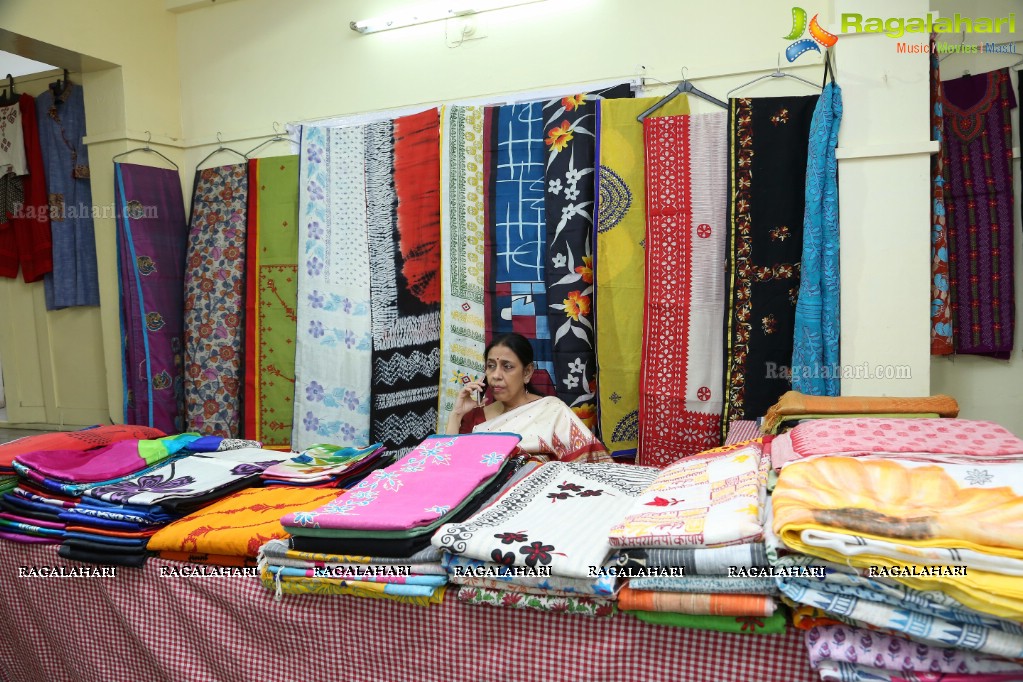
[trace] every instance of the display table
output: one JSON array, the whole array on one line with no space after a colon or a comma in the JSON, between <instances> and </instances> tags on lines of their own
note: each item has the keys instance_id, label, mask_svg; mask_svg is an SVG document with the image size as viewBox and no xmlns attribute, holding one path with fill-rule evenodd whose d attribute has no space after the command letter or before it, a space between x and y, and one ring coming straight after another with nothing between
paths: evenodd
<instances>
[{"instance_id":1,"label":"display table","mask_svg":"<svg viewBox=\"0 0 1023 682\"><path fill-rule=\"evenodd\" d=\"M526 680L558 681L583 680L706 682L809 682L817 677L809 668L802 633L791 631L785 635L737 635L650 625L622 613L607 619L462 604L449 592L443 604L424 607L347 596L285 595L277 602L254 577L160 577L160 566L180 568L182 564L151 558L144 569L117 568L115 578L18 577L18 567L90 566L58 558L55 546L30 546L0 540L0 680L170 680L176 682L204 680L383 680L387 681Z\"/></svg>"}]
</instances>

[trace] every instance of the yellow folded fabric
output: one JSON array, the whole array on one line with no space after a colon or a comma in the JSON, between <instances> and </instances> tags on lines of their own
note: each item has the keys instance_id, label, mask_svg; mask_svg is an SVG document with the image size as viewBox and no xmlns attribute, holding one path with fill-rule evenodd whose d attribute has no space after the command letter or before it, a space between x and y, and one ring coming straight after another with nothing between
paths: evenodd
<instances>
[{"instance_id":1,"label":"yellow folded fabric","mask_svg":"<svg viewBox=\"0 0 1023 682\"><path fill-rule=\"evenodd\" d=\"M786 546L796 551L860 568L879 567L910 567L910 564L871 552L850 556L829 548L806 544L802 538L803 531L816 530L850 534L870 540L896 542L910 548L943 548L968 549L996 557L1023 558L1023 497L1010 486L997 483L1023 482L1023 463L931 464L891 459L827 457L789 463L781 472L773 497L773 527ZM897 581L915 589L943 591L970 608L1001 617L1023 621L1023 578L968 568L965 575L891 576Z\"/></svg>"},{"instance_id":2,"label":"yellow folded fabric","mask_svg":"<svg viewBox=\"0 0 1023 682\"><path fill-rule=\"evenodd\" d=\"M763 420L762 429L765 433L776 433L782 417L788 415L826 414L845 416L859 414L876 416L880 414L935 413L942 417L957 417L959 410L958 404L952 396L944 395L917 397L879 397L845 396L834 397L805 395L796 391L789 391L782 395L778 402L769 409Z\"/></svg>"}]
</instances>

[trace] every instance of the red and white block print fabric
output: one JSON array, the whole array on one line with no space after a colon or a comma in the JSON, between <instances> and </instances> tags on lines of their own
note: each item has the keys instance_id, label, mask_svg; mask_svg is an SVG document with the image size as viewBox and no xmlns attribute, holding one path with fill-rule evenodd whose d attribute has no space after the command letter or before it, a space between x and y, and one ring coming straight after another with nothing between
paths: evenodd
<instances>
[{"instance_id":1,"label":"red and white block print fabric","mask_svg":"<svg viewBox=\"0 0 1023 682\"><path fill-rule=\"evenodd\" d=\"M628 680L688 682L810 681L817 679L809 664L801 631L791 629L784 635L731 634L651 625L623 614L604 619L462 604L450 593L442 604L425 607L348 596L288 595L276 602L254 577L160 577L160 567L182 568L183 564L152 558L142 570L119 568L115 578L18 578L18 566L87 566L59 559L53 546L37 547L0 541L0 680L213 680L220 682L263 680L439 681L444 680Z\"/></svg>"},{"instance_id":2,"label":"red and white block print fabric","mask_svg":"<svg viewBox=\"0 0 1023 682\"><path fill-rule=\"evenodd\" d=\"M723 346L725 214L727 183L727 114L723 113L649 118L644 120L647 200L646 263L646 300L640 398L640 429L637 464L664 467L683 457L720 445L720 420L723 409Z\"/></svg>"}]
</instances>

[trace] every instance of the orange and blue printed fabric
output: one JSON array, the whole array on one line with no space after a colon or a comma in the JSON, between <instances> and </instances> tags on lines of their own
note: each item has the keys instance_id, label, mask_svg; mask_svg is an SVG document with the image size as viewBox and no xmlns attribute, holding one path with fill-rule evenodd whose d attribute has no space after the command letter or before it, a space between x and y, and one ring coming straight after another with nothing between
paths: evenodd
<instances>
[{"instance_id":1,"label":"orange and blue printed fabric","mask_svg":"<svg viewBox=\"0 0 1023 682\"><path fill-rule=\"evenodd\" d=\"M164 527L150 539L148 549L153 551L250 557L256 557L259 547L269 540L288 536L280 522L281 517L288 513L314 509L336 498L338 491L309 488L274 487L242 490Z\"/></svg>"},{"instance_id":2,"label":"orange and blue printed fabric","mask_svg":"<svg viewBox=\"0 0 1023 682\"><path fill-rule=\"evenodd\" d=\"M682 460L660 471L652 483L634 502L622 521L610 528L609 541L614 547L668 547L685 546L716 547L754 542L763 538L762 523L766 493L766 462L760 444L753 442L740 449L714 456Z\"/></svg>"},{"instance_id":3,"label":"orange and blue printed fabric","mask_svg":"<svg viewBox=\"0 0 1023 682\"><path fill-rule=\"evenodd\" d=\"M812 458L788 464L781 473L773 495L773 528L787 547L801 553L856 567L895 567L890 577L914 589L943 591L967 607L1003 618L1023 619L1023 486L1023 461L951 463L882 458L833 456ZM965 572L943 570L959 564L967 564ZM928 564L943 569L922 571ZM905 576L903 567L917 569Z\"/></svg>"},{"instance_id":4,"label":"orange and blue printed fabric","mask_svg":"<svg viewBox=\"0 0 1023 682\"><path fill-rule=\"evenodd\" d=\"M646 220L645 156L643 125L636 119L642 112L658 102L659 98L602 100L598 102L597 175L597 192L594 277L599 304L596 309L596 350L598 367L599 436L613 456L629 458L636 456L639 431L639 398L643 333ZM680 95L657 111L658 115L689 114L688 99ZM588 307L593 303L587 299L583 305Z\"/></svg>"}]
</instances>

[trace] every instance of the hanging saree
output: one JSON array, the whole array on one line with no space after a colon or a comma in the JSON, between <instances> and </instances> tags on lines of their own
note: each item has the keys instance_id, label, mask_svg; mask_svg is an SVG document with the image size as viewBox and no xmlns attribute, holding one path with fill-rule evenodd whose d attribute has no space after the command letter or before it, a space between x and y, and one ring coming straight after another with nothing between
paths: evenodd
<instances>
[{"instance_id":1,"label":"hanging saree","mask_svg":"<svg viewBox=\"0 0 1023 682\"><path fill-rule=\"evenodd\" d=\"M367 126L365 135L367 223L370 267L373 375L370 414L370 441L384 443L388 449L403 456L436 429L440 358L440 141L439 112L435 108L421 113Z\"/></svg>"},{"instance_id":2,"label":"hanging saree","mask_svg":"<svg viewBox=\"0 0 1023 682\"><path fill-rule=\"evenodd\" d=\"M824 88L813 114L809 135L799 292L795 312L792 364L792 389L810 395L836 396L840 394L840 378L834 370L839 364L839 296L840 292L839 259L838 190L836 147L842 112L841 88L831 81Z\"/></svg>"},{"instance_id":3,"label":"hanging saree","mask_svg":"<svg viewBox=\"0 0 1023 682\"><path fill-rule=\"evenodd\" d=\"M949 247L954 352L1007 359L1012 350L1015 319L1013 260L1014 246L1014 202L1012 184L1012 153L1011 110L1016 104L1007 68L943 82L944 146L944 175Z\"/></svg>"},{"instance_id":4,"label":"hanging saree","mask_svg":"<svg viewBox=\"0 0 1023 682\"><path fill-rule=\"evenodd\" d=\"M931 181L932 195L931 218L931 273L931 355L948 355L953 353L953 339L952 316L949 299L949 266L948 233L946 221L944 167L945 163L944 140L942 84L940 78L940 56L936 49L936 33L930 36L930 72L931 138L939 143L939 152L931 156Z\"/></svg>"},{"instance_id":5,"label":"hanging saree","mask_svg":"<svg viewBox=\"0 0 1023 682\"><path fill-rule=\"evenodd\" d=\"M36 97L36 112L48 195L53 253L53 270L44 279L47 310L76 306L96 306L100 304L90 174L87 148L83 141L86 130L84 98L81 86L66 81L66 86L56 97L50 89Z\"/></svg>"},{"instance_id":6,"label":"hanging saree","mask_svg":"<svg viewBox=\"0 0 1023 682\"><path fill-rule=\"evenodd\" d=\"M485 309L488 340L505 333L516 332L529 339L533 349L535 371L531 380L532 387L543 395L554 394L554 370L548 317L547 288L545 280L546 226L544 203L544 175L545 159L542 102L526 103L487 108L485 114L486 145L485 150L487 220L485 237L486 277ZM579 311L590 308L590 297L584 297L573 303Z\"/></svg>"},{"instance_id":7,"label":"hanging saree","mask_svg":"<svg viewBox=\"0 0 1023 682\"><path fill-rule=\"evenodd\" d=\"M598 99L633 98L631 85L623 84L589 93L581 93L544 102L542 112L547 158L544 173L544 207L546 222L544 272L548 302L547 311L557 396L571 407L590 430L596 428L596 362L593 306L586 309L578 303L586 297L593 298L593 237L592 232L596 189L594 179L597 125L595 104Z\"/></svg>"},{"instance_id":8,"label":"hanging saree","mask_svg":"<svg viewBox=\"0 0 1023 682\"><path fill-rule=\"evenodd\" d=\"M295 384L295 360L298 230L298 156L285 156L250 160L247 220L245 334L245 391L243 405L245 437L262 442L264 448L289 450L291 441Z\"/></svg>"},{"instance_id":9,"label":"hanging saree","mask_svg":"<svg viewBox=\"0 0 1023 682\"><path fill-rule=\"evenodd\" d=\"M185 291L184 310L185 369L184 380L186 428L203 433L235 438L239 436L242 375L244 286L246 245L248 181L246 163L196 170L192 203L184 280Z\"/></svg>"},{"instance_id":10,"label":"hanging saree","mask_svg":"<svg viewBox=\"0 0 1023 682\"><path fill-rule=\"evenodd\" d=\"M185 253L187 234L180 180L177 171L131 164L115 163L115 188L123 349L122 364L125 422L132 424L143 424L170 433L184 430L183 359L183 301Z\"/></svg>"},{"instance_id":11,"label":"hanging saree","mask_svg":"<svg viewBox=\"0 0 1023 682\"><path fill-rule=\"evenodd\" d=\"M643 338L642 312L644 304L646 204L643 127L637 120L638 115L657 102L658 97L628 100L605 100L598 102L596 235L594 239L596 255L595 283L599 306L596 310L599 418L599 434L613 456L635 457L639 433L639 392ZM688 114L688 100L680 95L657 111L662 115ZM587 298L584 305L588 308L592 302Z\"/></svg>"},{"instance_id":12,"label":"hanging saree","mask_svg":"<svg viewBox=\"0 0 1023 682\"><path fill-rule=\"evenodd\" d=\"M797 97L743 98L730 100L728 140L730 164L728 234L726 242L725 398L723 433L732 421L760 417L791 385L789 373L793 350L795 308L799 290L808 142L812 115L818 100L818 95Z\"/></svg>"},{"instance_id":13,"label":"hanging saree","mask_svg":"<svg viewBox=\"0 0 1023 682\"><path fill-rule=\"evenodd\" d=\"M39 281L47 273L52 272L53 260L51 231L45 175L35 101L29 94L22 94L13 109L17 109L26 160L26 175L19 176L10 174L0 177L0 277L16 278L20 266L25 283Z\"/></svg>"},{"instance_id":14,"label":"hanging saree","mask_svg":"<svg viewBox=\"0 0 1023 682\"><path fill-rule=\"evenodd\" d=\"M654 117L644 120L646 159L647 226L645 248L645 300L639 404L639 448L637 464L665 467L678 459L721 444L720 423L723 401L722 359L724 291L721 265L724 255L726 189L726 112L691 116Z\"/></svg>"},{"instance_id":15,"label":"hanging saree","mask_svg":"<svg viewBox=\"0 0 1023 682\"><path fill-rule=\"evenodd\" d=\"M295 410L292 448L300 451L327 438L330 443L354 447L368 442L370 426L371 349L370 300L370 269L366 225L365 130L362 126L342 129L304 126L302 136L299 214L299 244L303 260L298 276Z\"/></svg>"},{"instance_id":16,"label":"hanging saree","mask_svg":"<svg viewBox=\"0 0 1023 682\"><path fill-rule=\"evenodd\" d=\"M484 376L483 352L485 347L486 329L484 314L484 212L483 107L465 106L445 107L442 121L441 180L441 248L444 255L441 259L441 381L437 428L444 429L462 385Z\"/></svg>"}]
</instances>

